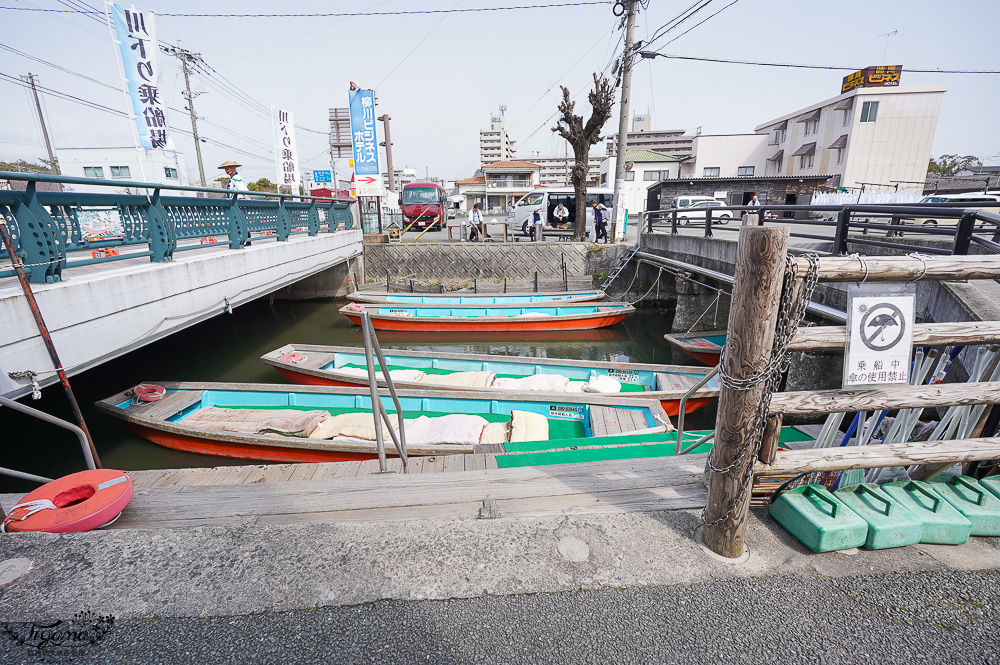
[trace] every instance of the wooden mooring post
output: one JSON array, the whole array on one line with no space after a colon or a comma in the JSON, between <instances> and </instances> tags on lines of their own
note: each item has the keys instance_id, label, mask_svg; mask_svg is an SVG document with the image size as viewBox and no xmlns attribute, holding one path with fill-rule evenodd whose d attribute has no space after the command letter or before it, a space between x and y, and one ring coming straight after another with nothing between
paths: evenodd
<instances>
[{"instance_id":1,"label":"wooden mooring post","mask_svg":"<svg viewBox=\"0 0 1000 665\"><path fill-rule=\"evenodd\" d=\"M752 379L764 372L770 360L786 267L785 263L789 236L789 229L751 225L755 220L745 220L739 236L730 318L722 369L726 376L737 381ZM730 558L741 557L751 495L752 467L756 460L756 446L763 433L757 425L762 414L766 415L766 380L746 390L736 390L723 381L720 391L714 448L711 457L708 496L705 514L704 542L715 553Z\"/></svg>"}]
</instances>

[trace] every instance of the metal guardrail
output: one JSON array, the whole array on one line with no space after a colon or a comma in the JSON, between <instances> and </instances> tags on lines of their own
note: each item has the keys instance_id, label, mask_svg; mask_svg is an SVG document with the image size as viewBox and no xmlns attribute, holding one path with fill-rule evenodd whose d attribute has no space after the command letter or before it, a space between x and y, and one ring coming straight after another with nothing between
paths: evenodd
<instances>
[{"instance_id":1,"label":"metal guardrail","mask_svg":"<svg viewBox=\"0 0 1000 665\"><path fill-rule=\"evenodd\" d=\"M848 254L848 243L941 255L966 255L974 243L992 252L1000 253L1000 214L979 209L970 209L968 203L821 205L794 206L790 205L728 206L722 210L739 212L740 217L722 219L709 208L700 211L697 219L685 219L677 214L692 211L676 208L644 212L644 232L678 234L680 228L704 228L704 237L712 237L718 232L738 233L739 221L743 214L758 214L760 226L775 224L791 224L816 227L816 233L793 230L790 234L792 238L802 238L831 242L833 254ZM951 240L951 248L931 247L891 240L907 236ZM814 212L833 219L800 219L797 215L810 215ZM938 223L933 225L916 223L920 220L935 219ZM876 240L873 235L883 232L886 240ZM955 225L951 226L940 223L953 220ZM853 232L872 237L857 237ZM729 221L738 222L730 226Z\"/></svg>"},{"instance_id":2,"label":"metal guardrail","mask_svg":"<svg viewBox=\"0 0 1000 665\"><path fill-rule=\"evenodd\" d=\"M387 466L382 426L383 420L387 425L389 420L384 405L378 393L374 361L376 357L396 410L399 437L390 425L388 429L402 463L403 474L408 473L408 462L403 413L390 373L389 367L385 360L376 336L369 312L366 310L361 313L361 322L372 406L375 429L378 458L381 473L387 473Z\"/></svg>"},{"instance_id":3,"label":"metal guardrail","mask_svg":"<svg viewBox=\"0 0 1000 665\"><path fill-rule=\"evenodd\" d=\"M82 429L70 423L33 408L27 406L16 401L0 397L0 405L26 414L75 433L79 439L85 463L88 469L92 470L97 468L86 435ZM0 467L0 474L44 484L49 482L53 479L5 468Z\"/></svg>"},{"instance_id":4,"label":"metal guardrail","mask_svg":"<svg viewBox=\"0 0 1000 665\"><path fill-rule=\"evenodd\" d=\"M352 201L319 197L271 193L235 192L219 189L117 180L113 181L53 175L0 172L0 180L26 182L24 190L0 190L0 216L6 220L31 282L37 284L58 282L64 268L148 256L151 262L170 262L175 252L201 248L200 244L177 245L180 240L226 237L230 250L244 247L252 234L274 236L279 241L286 241L292 234L334 232L340 227L353 228ZM143 195L37 191L40 182L123 187L151 192ZM103 215L106 234L87 234L84 225L93 223ZM218 197L163 196L162 191L212 193ZM145 251L114 252L98 250L145 245ZM69 252L91 250L93 256L69 259ZM9 258L8 247L0 249L0 258ZM0 277L13 276L13 270L0 270Z\"/></svg>"}]
</instances>

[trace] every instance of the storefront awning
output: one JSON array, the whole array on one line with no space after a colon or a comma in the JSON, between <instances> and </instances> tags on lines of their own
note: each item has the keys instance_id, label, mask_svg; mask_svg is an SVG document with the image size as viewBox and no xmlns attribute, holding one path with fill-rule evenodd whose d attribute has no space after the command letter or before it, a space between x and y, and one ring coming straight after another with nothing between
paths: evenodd
<instances>
[{"instance_id":1,"label":"storefront awning","mask_svg":"<svg viewBox=\"0 0 1000 665\"><path fill-rule=\"evenodd\" d=\"M821 109L817 109L798 118L796 122L801 123L814 120L819 120L821 113Z\"/></svg>"},{"instance_id":2,"label":"storefront awning","mask_svg":"<svg viewBox=\"0 0 1000 665\"><path fill-rule=\"evenodd\" d=\"M846 135L841 135L838 139L829 146L829 149L835 149L846 148L848 140L848 135L844 134Z\"/></svg>"},{"instance_id":3,"label":"storefront awning","mask_svg":"<svg viewBox=\"0 0 1000 665\"><path fill-rule=\"evenodd\" d=\"M797 156L814 154L816 150L816 141L811 143L805 144L793 153L792 156Z\"/></svg>"},{"instance_id":4,"label":"storefront awning","mask_svg":"<svg viewBox=\"0 0 1000 665\"><path fill-rule=\"evenodd\" d=\"M768 161L778 161L782 159L784 152L782 148L781 150L779 150L773 155L766 160Z\"/></svg>"},{"instance_id":5,"label":"storefront awning","mask_svg":"<svg viewBox=\"0 0 1000 665\"><path fill-rule=\"evenodd\" d=\"M834 110L847 110L853 108L854 100L854 96L852 96L842 101L836 106L835 105Z\"/></svg>"}]
</instances>

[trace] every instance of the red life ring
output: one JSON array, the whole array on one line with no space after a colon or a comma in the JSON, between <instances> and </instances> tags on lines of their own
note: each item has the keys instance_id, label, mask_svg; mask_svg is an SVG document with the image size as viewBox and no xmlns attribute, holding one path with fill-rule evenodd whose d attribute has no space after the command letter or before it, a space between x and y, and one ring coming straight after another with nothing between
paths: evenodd
<instances>
[{"instance_id":1,"label":"red life ring","mask_svg":"<svg viewBox=\"0 0 1000 665\"><path fill-rule=\"evenodd\" d=\"M138 384L132 391L135 397L142 402L152 402L160 400L167 393L163 386L155 384Z\"/></svg>"},{"instance_id":2,"label":"red life ring","mask_svg":"<svg viewBox=\"0 0 1000 665\"><path fill-rule=\"evenodd\" d=\"M133 497L134 489L133 484L126 472L108 469L97 469L84 471L68 475L48 483L26 495L8 514L0 526L0 532L43 531L53 533L84 532L104 526L114 521Z\"/></svg>"},{"instance_id":3,"label":"red life ring","mask_svg":"<svg viewBox=\"0 0 1000 665\"><path fill-rule=\"evenodd\" d=\"M281 356L278 360L292 364L296 364L301 362L305 359L305 355L301 353L297 352L290 352Z\"/></svg>"}]
</instances>

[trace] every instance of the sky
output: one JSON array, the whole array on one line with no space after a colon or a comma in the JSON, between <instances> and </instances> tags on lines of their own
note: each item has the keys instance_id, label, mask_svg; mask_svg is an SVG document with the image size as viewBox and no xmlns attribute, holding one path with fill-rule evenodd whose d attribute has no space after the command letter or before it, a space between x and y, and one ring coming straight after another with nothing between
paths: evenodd
<instances>
[{"instance_id":1,"label":"sky","mask_svg":"<svg viewBox=\"0 0 1000 665\"><path fill-rule=\"evenodd\" d=\"M240 161L245 179L275 178L271 121L265 108L273 104L294 112L302 171L330 168L326 134L329 107L346 107L349 82L377 91L379 114L390 114L394 165L445 179L469 178L479 166L479 133L503 104L509 136L518 142L518 158L563 154L565 142L551 131L564 84L577 101L577 112L590 117L586 97L594 72L609 72L622 49L623 36L611 2L545 8L426 14L390 13L576 3L582 0L358 0L354 2L303 2L150 0L140 6L155 10L158 40L200 53L210 70L192 77L200 133L213 142L202 144L208 180L222 173L214 167L226 160ZM882 64L903 64L902 85L942 85L947 88L931 155L974 154L988 164L1000 164L1000 74L915 73L909 70L999 70L1000 56L991 46L1000 17L1000 1L956 0L946 6L934 0L809 2L789 0L710 0L699 12L655 42L655 48L673 55L859 68ZM846 71L782 68L660 58L639 60L633 72L631 111L651 114L654 128L713 134L749 133L758 124L837 95ZM34 72L40 85L118 110L125 110L115 55L103 17L34 10L103 9L98 0L2 0L0 12L0 45L55 65L58 69L0 47L0 73L15 77ZM127 119L43 94L44 113L55 148L132 146L132 132ZM37 159L46 155L29 91L0 76L0 160ZM161 85L172 126L190 131L179 62L161 53ZM693 0L649 0L637 16L635 39L644 41L692 6ZM383 12L389 15L242 18L168 15L164 14ZM192 137L174 132L175 147L184 154L191 182L198 178ZM602 131L606 136L618 131L618 107ZM341 176L350 172L345 158L336 165ZM604 154L603 142L592 148L592 154Z\"/></svg>"}]
</instances>

